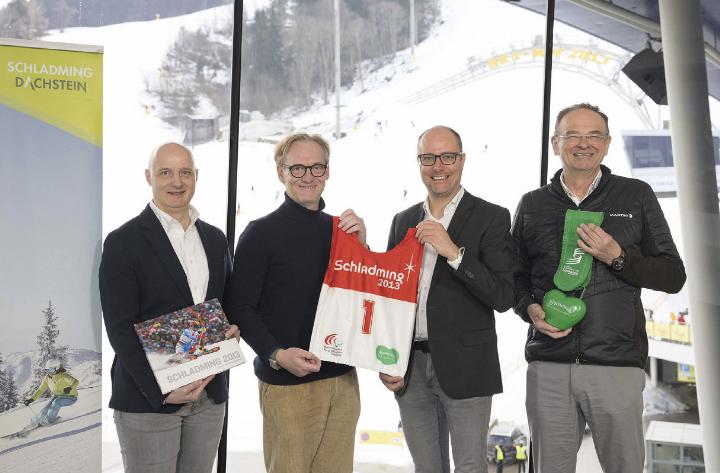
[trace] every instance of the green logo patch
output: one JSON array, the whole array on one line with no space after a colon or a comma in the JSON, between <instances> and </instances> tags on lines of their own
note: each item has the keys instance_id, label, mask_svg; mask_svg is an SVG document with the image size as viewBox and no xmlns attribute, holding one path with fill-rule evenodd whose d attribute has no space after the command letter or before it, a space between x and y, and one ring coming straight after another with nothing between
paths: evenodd
<instances>
[{"instance_id":1,"label":"green logo patch","mask_svg":"<svg viewBox=\"0 0 720 473\"><path fill-rule=\"evenodd\" d=\"M382 364L386 365L390 365L397 364L399 357L399 352L395 349L386 347L382 345L376 346L376 357Z\"/></svg>"}]
</instances>

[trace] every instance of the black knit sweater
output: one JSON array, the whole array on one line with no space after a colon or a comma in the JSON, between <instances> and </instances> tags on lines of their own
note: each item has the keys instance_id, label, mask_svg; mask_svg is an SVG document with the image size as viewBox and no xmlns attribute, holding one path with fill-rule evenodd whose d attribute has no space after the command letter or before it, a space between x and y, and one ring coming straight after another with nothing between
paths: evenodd
<instances>
[{"instance_id":1,"label":"black knit sweater","mask_svg":"<svg viewBox=\"0 0 720 473\"><path fill-rule=\"evenodd\" d=\"M284 203L276 210L260 219L250 222L238 240L233 273L225 299L224 307L230 321L238 325L242 337L258 355L254 361L255 374L266 383L284 385L299 384L345 374L351 367L323 361L319 372L299 378L284 370L275 371L266 362L275 349L297 347L308 350L323 278L329 261L332 233L332 216L322 212L325 203L321 198L319 211L312 211L295 202L286 195Z\"/></svg>"}]
</instances>

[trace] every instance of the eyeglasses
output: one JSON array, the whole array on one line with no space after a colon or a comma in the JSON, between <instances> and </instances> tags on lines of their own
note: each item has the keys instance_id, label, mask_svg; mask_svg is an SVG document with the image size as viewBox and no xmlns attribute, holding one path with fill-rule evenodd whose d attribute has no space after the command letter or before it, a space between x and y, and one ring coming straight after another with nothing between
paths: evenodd
<instances>
[{"instance_id":1,"label":"eyeglasses","mask_svg":"<svg viewBox=\"0 0 720 473\"><path fill-rule=\"evenodd\" d=\"M445 165L449 165L454 164L458 157L464 156L464 153L460 152L458 153L444 153L437 155L428 153L426 154L419 154L417 157L418 161L424 166L433 166L438 158L440 159L441 163Z\"/></svg>"},{"instance_id":2,"label":"eyeglasses","mask_svg":"<svg viewBox=\"0 0 720 473\"><path fill-rule=\"evenodd\" d=\"M283 165L282 167L288 170L293 177L297 178L301 178L305 176L307 170L310 170L311 175L314 177L322 177L326 173L328 166L325 164L315 164L308 166L297 164L293 165Z\"/></svg>"},{"instance_id":3,"label":"eyeglasses","mask_svg":"<svg viewBox=\"0 0 720 473\"><path fill-rule=\"evenodd\" d=\"M590 145L600 145L605 142L609 135L605 134L568 134L566 135L557 135L557 139L558 138L564 139L567 144L572 146L578 144L584 137Z\"/></svg>"}]
</instances>

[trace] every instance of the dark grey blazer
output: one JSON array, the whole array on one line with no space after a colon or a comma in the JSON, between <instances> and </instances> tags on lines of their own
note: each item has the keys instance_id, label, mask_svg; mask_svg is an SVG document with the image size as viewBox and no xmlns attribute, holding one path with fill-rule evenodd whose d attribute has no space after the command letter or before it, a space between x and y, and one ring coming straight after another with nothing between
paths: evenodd
<instances>
[{"instance_id":1,"label":"dark grey blazer","mask_svg":"<svg viewBox=\"0 0 720 473\"><path fill-rule=\"evenodd\" d=\"M159 220L148 205L140 214L109 234L105 240L99 272L99 282L103 316L109 341L113 347L115 355L111 371L112 391L109 407L126 412L175 412L181 405L162 405L164 399L132 325L194 304L185 273ZM222 299L231 271L231 262L226 238L221 230L197 219L196 226L206 253L209 270L209 281L205 300ZM227 376L223 373L215 376L206 388L209 397L216 402L226 401L228 395Z\"/></svg>"},{"instance_id":2,"label":"dark grey blazer","mask_svg":"<svg viewBox=\"0 0 720 473\"><path fill-rule=\"evenodd\" d=\"M466 248L459 270L453 270L444 257L439 256L432 277L427 304L428 334L431 357L439 384L448 396L458 399L490 395L503 391L497 349L494 311L503 312L512 307L514 299L514 258L513 244L510 234L510 215L507 209L473 196L466 190L447 229L449 236L457 246ZM392 248L402 240L408 228L414 227L424 219L423 205L419 203L396 215L393 220L388 241L388 249Z\"/></svg>"}]
</instances>

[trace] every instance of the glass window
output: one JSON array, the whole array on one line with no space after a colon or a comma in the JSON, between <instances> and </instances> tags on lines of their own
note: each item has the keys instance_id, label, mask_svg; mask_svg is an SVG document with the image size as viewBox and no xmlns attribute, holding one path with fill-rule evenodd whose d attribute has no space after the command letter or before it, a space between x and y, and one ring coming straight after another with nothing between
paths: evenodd
<instances>
[{"instance_id":1,"label":"glass window","mask_svg":"<svg viewBox=\"0 0 720 473\"><path fill-rule=\"evenodd\" d=\"M323 193L327 213L338 215L350 207L363 219L368 230L368 242L373 251L384 251L393 215L425 199L427 191L420 178L416 144L420 133L440 123L452 127L461 135L466 158L462 181L468 191L513 211L522 194L538 186L543 73L542 46L536 38L544 32L545 17L502 2L470 2L415 0L417 45L410 47L409 0L340 0L341 42L341 81L339 111L335 97L334 4L332 0L289 2L270 0L244 12L241 105L244 117L240 126L236 225L238 238L250 222L271 212L283 203L285 188L279 180L273 156L273 144L293 130L319 133L330 142L329 178ZM404 469L411 468L412 460L403 439L397 404L392 394L380 383L377 372L358 369L362 408L357 427L355 465L391 465ZM259 412L257 382L250 366L231 373L232 396L228 426L228 471L239 470L248 454L262 450L262 418ZM523 403L522 390L493 397L494 417L500 417ZM523 348L521 343L506 344L513 347L500 356L519 360L513 376L524 380ZM508 334L525 331L519 318L504 317L498 322ZM508 169L524 169L506 180ZM517 421L527 430L524 414ZM256 355L249 349L245 353L251 359ZM559 160L553 161L553 171L559 167Z\"/></svg>"},{"instance_id":2,"label":"glass window","mask_svg":"<svg viewBox=\"0 0 720 473\"><path fill-rule=\"evenodd\" d=\"M654 450L654 454L653 458L656 460L680 460L680 455L681 447L677 445L673 445L657 443L653 445Z\"/></svg>"},{"instance_id":3,"label":"glass window","mask_svg":"<svg viewBox=\"0 0 720 473\"><path fill-rule=\"evenodd\" d=\"M702 462L704 461L703 452L703 448L700 446L685 446L683 450L683 455L685 460L697 461Z\"/></svg>"},{"instance_id":4,"label":"glass window","mask_svg":"<svg viewBox=\"0 0 720 473\"><path fill-rule=\"evenodd\" d=\"M625 146L633 168L642 168L673 167L673 157L670 136L660 136L652 135L648 136L638 135L627 135L622 138L624 138Z\"/></svg>"}]
</instances>

